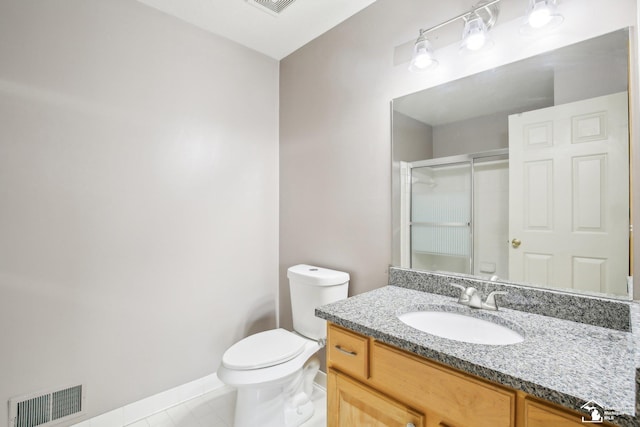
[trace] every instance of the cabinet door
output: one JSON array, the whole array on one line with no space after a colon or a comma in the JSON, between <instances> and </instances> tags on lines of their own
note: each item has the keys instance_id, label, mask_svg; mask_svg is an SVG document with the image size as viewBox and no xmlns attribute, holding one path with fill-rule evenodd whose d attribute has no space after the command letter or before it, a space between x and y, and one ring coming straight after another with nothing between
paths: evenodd
<instances>
[{"instance_id":1,"label":"cabinet door","mask_svg":"<svg viewBox=\"0 0 640 427\"><path fill-rule=\"evenodd\" d=\"M333 392L329 394L328 427L352 427L356 426L379 427L424 427L425 423L423 415L394 400L389 398L362 384L342 374L329 369L328 378L328 389Z\"/></svg>"}]
</instances>

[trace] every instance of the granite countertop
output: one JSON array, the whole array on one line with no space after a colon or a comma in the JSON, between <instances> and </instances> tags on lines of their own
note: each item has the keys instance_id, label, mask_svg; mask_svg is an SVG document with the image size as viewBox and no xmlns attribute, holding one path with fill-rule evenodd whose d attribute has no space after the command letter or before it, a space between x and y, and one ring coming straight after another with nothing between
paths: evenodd
<instances>
[{"instance_id":1,"label":"granite countertop","mask_svg":"<svg viewBox=\"0 0 640 427\"><path fill-rule=\"evenodd\" d=\"M589 401L594 401L603 406L614 424L625 426L637 426L636 411L636 371L640 362L638 354L638 327L632 329L635 333L627 332L503 308L498 311L478 310L460 305L455 298L394 286L384 287L317 308L316 316L386 343L461 370L576 410ZM477 317L497 316L525 335L524 342L503 346L474 344L446 339L422 332L403 323L397 318L399 314L437 304L446 310L466 312ZM640 317L636 304L631 304L633 322L640 322Z\"/></svg>"}]
</instances>

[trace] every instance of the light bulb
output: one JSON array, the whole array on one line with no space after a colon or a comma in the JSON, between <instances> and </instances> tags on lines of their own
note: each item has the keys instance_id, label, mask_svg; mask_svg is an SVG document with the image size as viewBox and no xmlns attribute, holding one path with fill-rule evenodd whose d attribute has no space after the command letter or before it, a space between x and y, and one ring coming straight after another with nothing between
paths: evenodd
<instances>
[{"instance_id":1,"label":"light bulb","mask_svg":"<svg viewBox=\"0 0 640 427\"><path fill-rule=\"evenodd\" d=\"M480 50L486 42L486 37L484 33L475 33L477 34L472 34L467 37L465 45L467 49L474 51Z\"/></svg>"},{"instance_id":2,"label":"light bulb","mask_svg":"<svg viewBox=\"0 0 640 427\"><path fill-rule=\"evenodd\" d=\"M414 61L414 65L415 67L420 69L424 69L431 65L433 61L431 57L425 52L419 52Z\"/></svg>"},{"instance_id":3,"label":"light bulb","mask_svg":"<svg viewBox=\"0 0 640 427\"><path fill-rule=\"evenodd\" d=\"M530 0L525 21L520 31L523 35L533 35L538 33L541 31L547 31L555 28L561 24L564 19L562 15L557 13L557 4L556 0Z\"/></svg>"},{"instance_id":4,"label":"light bulb","mask_svg":"<svg viewBox=\"0 0 640 427\"><path fill-rule=\"evenodd\" d=\"M546 25L550 22L552 18L552 14L549 8L545 3L538 3L530 13L528 18L529 24L532 28L540 28Z\"/></svg>"}]
</instances>

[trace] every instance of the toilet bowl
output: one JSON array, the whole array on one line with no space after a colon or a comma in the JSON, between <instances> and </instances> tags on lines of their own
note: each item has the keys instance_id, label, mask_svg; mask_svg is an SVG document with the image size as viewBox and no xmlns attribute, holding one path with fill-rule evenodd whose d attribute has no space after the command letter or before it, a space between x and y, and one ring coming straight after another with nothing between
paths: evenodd
<instances>
[{"instance_id":1,"label":"toilet bowl","mask_svg":"<svg viewBox=\"0 0 640 427\"><path fill-rule=\"evenodd\" d=\"M313 381L319 369L319 360L315 354L323 347L326 336L326 321L315 317L315 307L346 298L349 277L347 273L302 264L289 268L288 275L291 291L294 332L283 329L274 329L248 336L230 347L224 354L217 374L219 379L226 384L237 388L237 394L234 427L297 427L312 417L315 408L312 401Z\"/></svg>"},{"instance_id":2,"label":"toilet bowl","mask_svg":"<svg viewBox=\"0 0 640 427\"><path fill-rule=\"evenodd\" d=\"M226 384L236 387L238 392L236 403L234 427L256 426L273 427L291 427L298 426L313 416L313 404L311 400L313 380L319 369L318 357L311 357L323 346L319 343L283 329L275 329L252 335L237 343L226 352L218 372L218 378Z\"/></svg>"}]
</instances>

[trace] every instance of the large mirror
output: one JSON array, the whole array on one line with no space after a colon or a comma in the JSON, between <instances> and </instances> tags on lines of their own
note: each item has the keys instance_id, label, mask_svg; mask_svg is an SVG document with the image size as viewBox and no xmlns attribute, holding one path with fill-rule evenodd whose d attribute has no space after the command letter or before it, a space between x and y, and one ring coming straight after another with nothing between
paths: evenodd
<instances>
[{"instance_id":1,"label":"large mirror","mask_svg":"<svg viewBox=\"0 0 640 427\"><path fill-rule=\"evenodd\" d=\"M414 269L471 275L488 279L627 299L631 296L629 148L628 103L629 30L625 29L392 100L393 265Z\"/></svg>"}]
</instances>

